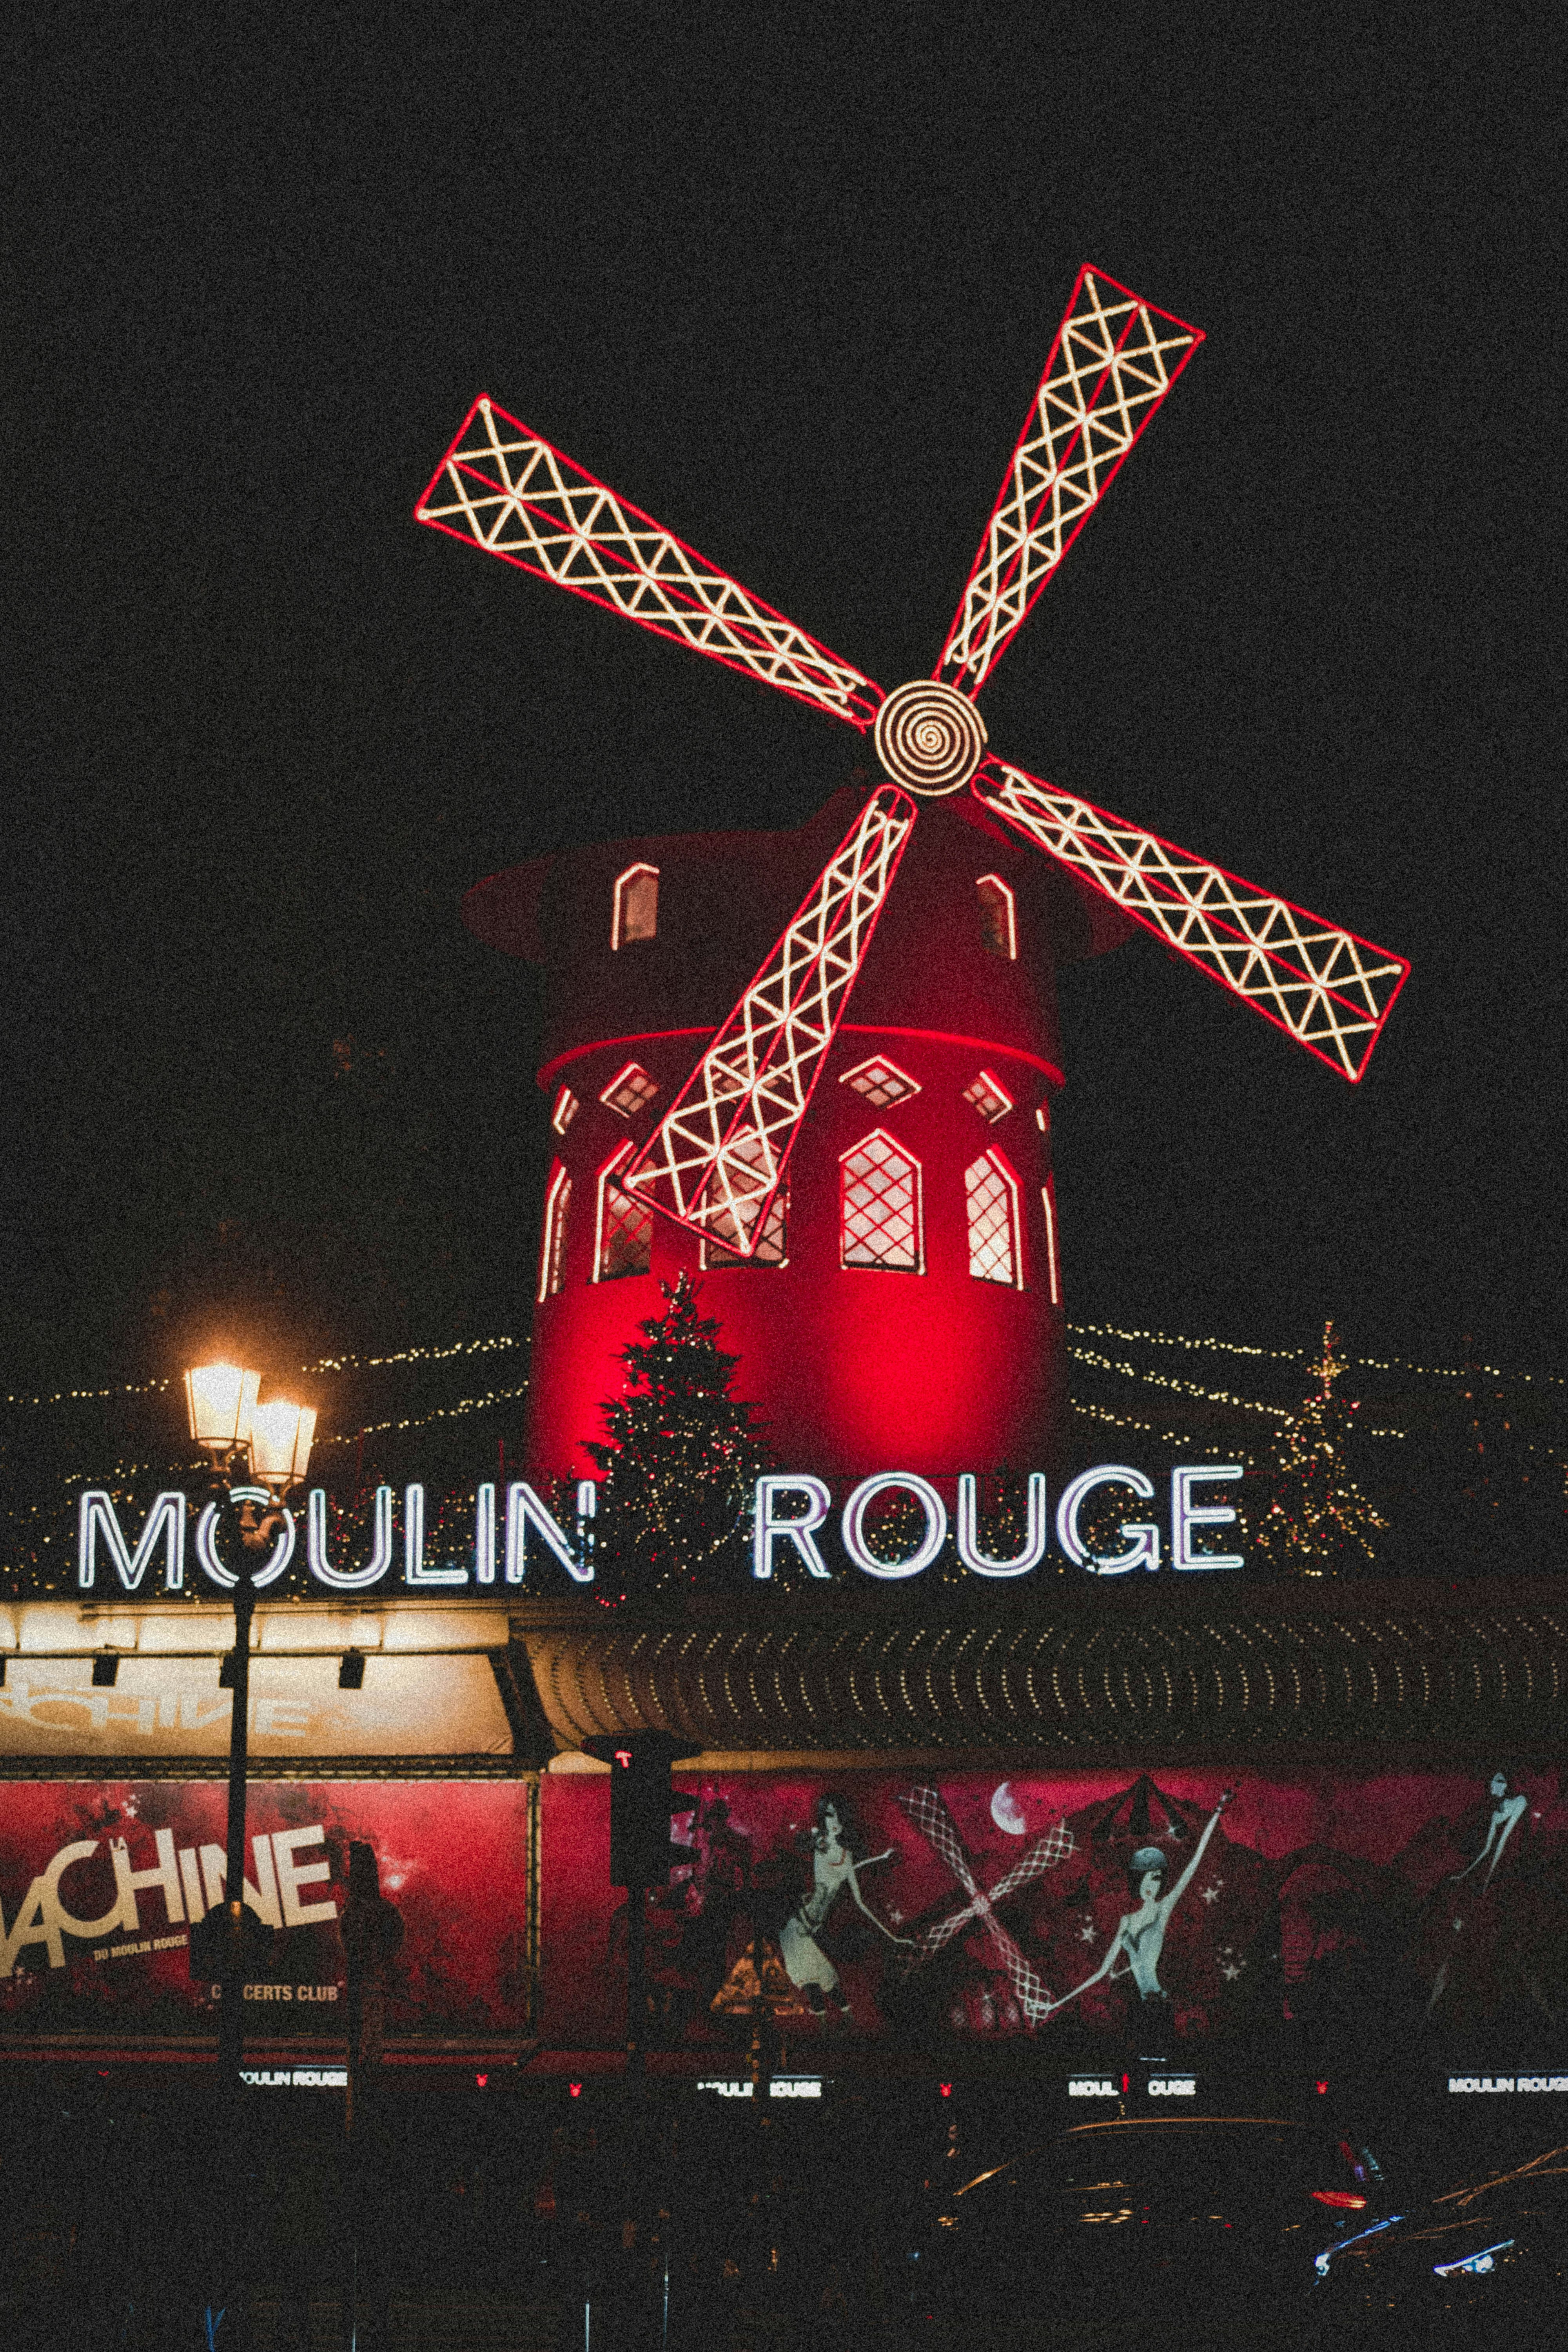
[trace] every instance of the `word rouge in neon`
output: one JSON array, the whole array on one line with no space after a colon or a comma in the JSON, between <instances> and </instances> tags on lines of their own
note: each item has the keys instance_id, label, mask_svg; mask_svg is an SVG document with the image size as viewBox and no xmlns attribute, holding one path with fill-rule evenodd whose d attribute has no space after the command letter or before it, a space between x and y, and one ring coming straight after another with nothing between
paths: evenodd
<instances>
[{"instance_id":1,"label":"word rouge in neon","mask_svg":"<svg viewBox=\"0 0 1568 2352\"><path fill-rule=\"evenodd\" d=\"M951 1533L963 1568L981 1578L1007 1579L1029 1573L1045 1559L1053 1525L1043 1472L1029 1475L1023 1545L1009 1557L998 1557L981 1547L977 1477L959 1475L953 1517L934 1484L917 1473L889 1470L858 1482L837 1515L838 1543L851 1566L881 1581L912 1578L936 1560ZM524 1481L508 1486L502 1514L493 1483L477 1489L471 1560L432 1566L425 1558L425 1488L417 1483L405 1487L402 1527L403 1583L413 1590L452 1587L519 1585L542 1549L578 1584L594 1581L595 1483L578 1485L574 1522L569 1531ZM161 1553L165 1590L184 1588L189 1516L186 1496L172 1489L157 1496L132 1546L107 1491L89 1489L79 1507L78 1582L83 1591L94 1591L101 1554L126 1591L136 1591ZM1061 1492L1053 1516L1057 1543L1068 1562L1100 1577L1160 1569L1165 1559L1163 1530L1151 1519L1131 1517L1120 1526L1121 1549L1097 1552L1080 1533L1080 1515L1091 1494L1102 1487L1124 1487L1142 1505L1154 1500L1155 1484L1136 1467L1110 1463L1079 1473ZM779 1547L785 1547L814 1579L833 1576L817 1538L835 1506L828 1484L811 1473L781 1473L757 1478L752 1516L752 1573L758 1580L771 1580ZM1177 1571L1240 1570L1242 1556L1199 1549L1201 1538L1238 1519L1231 1505L1195 1500L1194 1488L1239 1480L1240 1465L1181 1465L1171 1472L1169 1565ZM372 1501L367 1559L354 1566L330 1556L326 1491L311 1489L306 1505L306 1562L310 1578L331 1591L358 1591L381 1583L393 1569L395 1552L393 1491L382 1485ZM880 1496L899 1491L911 1498L922 1515L922 1532L903 1559L887 1560L869 1550L865 1535L867 1513ZM219 1505L208 1501L195 1521L194 1546L202 1574L221 1591L234 1591L238 1579L219 1555ZM258 1591L278 1581L296 1556L295 1514L285 1507L271 1554L253 1580ZM262 1491L237 1488L234 1499L267 1500Z\"/></svg>"}]
</instances>

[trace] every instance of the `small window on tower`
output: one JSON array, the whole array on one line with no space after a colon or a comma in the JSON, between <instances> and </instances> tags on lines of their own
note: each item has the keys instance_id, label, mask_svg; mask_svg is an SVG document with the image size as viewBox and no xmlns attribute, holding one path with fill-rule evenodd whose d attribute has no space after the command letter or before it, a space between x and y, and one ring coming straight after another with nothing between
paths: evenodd
<instances>
[{"instance_id":1,"label":"small window on tower","mask_svg":"<svg viewBox=\"0 0 1568 2352\"><path fill-rule=\"evenodd\" d=\"M888 1107L911 1097L921 1090L918 1083L886 1056L876 1055L841 1075L839 1083L850 1086L878 1108Z\"/></svg>"},{"instance_id":2,"label":"small window on tower","mask_svg":"<svg viewBox=\"0 0 1568 2352\"><path fill-rule=\"evenodd\" d=\"M624 1190L619 1179L630 1160L633 1146L628 1142L600 1174L595 1280L605 1281L650 1272L654 1212L648 1202Z\"/></svg>"},{"instance_id":3,"label":"small window on tower","mask_svg":"<svg viewBox=\"0 0 1568 2352\"><path fill-rule=\"evenodd\" d=\"M1016 960L1016 937L1014 891L996 875L981 877L975 886L983 943L988 952L1001 960Z\"/></svg>"},{"instance_id":4,"label":"small window on tower","mask_svg":"<svg viewBox=\"0 0 1568 2352\"><path fill-rule=\"evenodd\" d=\"M963 1097L988 1124L993 1124L1007 1115L1014 1107L1013 1101L994 1074L984 1068L963 1093Z\"/></svg>"},{"instance_id":5,"label":"small window on tower","mask_svg":"<svg viewBox=\"0 0 1568 2352\"><path fill-rule=\"evenodd\" d=\"M641 863L627 869L617 878L615 888L611 949L618 950L636 941L654 940L658 931L658 868Z\"/></svg>"},{"instance_id":6,"label":"small window on tower","mask_svg":"<svg viewBox=\"0 0 1568 2352\"><path fill-rule=\"evenodd\" d=\"M747 1265L783 1265L787 1260L788 1184L787 1177L780 1185L770 1204L753 1253L747 1258L706 1237L700 1245L703 1268L725 1268Z\"/></svg>"},{"instance_id":7,"label":"small window on tower","mask_svg":"<svg viewBox=\"0 0 1568 2352\"><path fill-rule=\"evenodd\" d=\"M970 1273L973 1278L1021 1287L1016 1179L1000 1154L990 1150L965 1171Z\"/></svg>"},{"instance_id":8,"label":"small window on tower","mask_svg":"<svg viewBox=\"0 0 1568 2352\"><path fill-rule=\"evenodd\" d=\"M546 1198L539 1291L540 1300L559 1294L563 1287L566 1233L572 1191L571 1181L564 1168L557 1163L552 1177Z\"/></svg>"},{"instance_id":9,"label":"small window on tower","mask_svg":"<svg viewBox=\"0 0 1568 2352\"><path fill-rule=\"evenodd\" d=\"M841 1261L845 1267L923 1272L920 1163L879 1129L841 1158L842 1207Z\"/></svg>"},{"instance_id":10,"label":"small window on tower","mask_svg":"<svg viewBox=\"0 0 1568 2352\"><path fill-rule=\"evenodd\" d=\"M635 1061L626 1064L602 1091L599 1099L623 1118L630 1118L653 1100L658 1091L658 1084Z\"/></svg>"},{"instance_id":11,"label":"small window on tower","mask_svg":"<svg viewBox=\"0 0 1568 2352\"><path fill-rule=\"evenodd\" d=\"M580 1107L578 1099L568 1086L563 1085L560 1089L552 1115L552 1127L560 1135L564 1136Z\"/></svg>"}]
</instances>

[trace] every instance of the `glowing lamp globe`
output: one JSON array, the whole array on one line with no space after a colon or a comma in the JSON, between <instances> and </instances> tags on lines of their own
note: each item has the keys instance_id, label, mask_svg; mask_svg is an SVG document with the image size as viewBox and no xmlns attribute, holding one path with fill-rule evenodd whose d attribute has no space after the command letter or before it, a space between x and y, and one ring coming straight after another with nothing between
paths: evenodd
<instances>
[{"instance_id":1,"label":"glowing lamp globe","mask_svg":"<svg viewBox=\"0 0 1568 2352\"><path fill-rule=\"evenodd\" d=\"M259 1386L260 1373L221 1361L187 1370L184 1375L190 1430L193 1440L218 1459L248 1444Z\"/></svg>"},{"instance_id":2,"label":"glowing lamp globe","mask_svg":"<svg viewBox=\"0 0 1568 2352\"><path fill-rule=\"evenodd\" d=\"M250 1428L251 1474L278 1496L304 1479L307 1472L317 1416L316 1408L302 1407L282 1399L254 1406Z\"/></svg>"}]
</instances>

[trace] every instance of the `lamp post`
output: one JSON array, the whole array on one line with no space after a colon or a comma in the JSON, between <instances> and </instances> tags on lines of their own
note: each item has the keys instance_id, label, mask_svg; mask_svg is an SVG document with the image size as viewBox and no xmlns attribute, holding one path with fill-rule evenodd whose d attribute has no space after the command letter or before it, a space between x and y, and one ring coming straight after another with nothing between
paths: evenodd
<instances>
[{"instance_id":1,"label":"lamp post","mask_svg":"<svg viewBox=\"0 0 1568 2352\"><path fill-rule=\"evenodd\" d=\"M283 1496L306 1475L317 1415L315 1410L279 1400L258 1403L259 1373L221 1362L191 1369L184 1373L191 1436L211 1457L215 1486L226 1500L236 1491L236 1473L247 1474L250 1486L238 1487L243 1559L234 1574L235 1631L227 1800L224 1924L218 1979L221 1988L217 2057L219 2097L238 2097L242 2053L246 1937L243 1914L247 1766L249 1655L258 1566L283 1519ZM258 1517L258 1502L268 1507Z\"/></svg>"}]
</instances>

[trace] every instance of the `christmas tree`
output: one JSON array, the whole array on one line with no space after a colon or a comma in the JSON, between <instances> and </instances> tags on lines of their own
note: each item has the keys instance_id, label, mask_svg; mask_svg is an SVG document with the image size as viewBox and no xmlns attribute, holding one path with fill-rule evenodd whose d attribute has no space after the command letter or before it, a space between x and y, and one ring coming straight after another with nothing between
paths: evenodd
<instances>
[{"instance_id":1,"label":"christmas tree","mask_svg":"<svg viewBox=\"0 0 1568 2352\"><path fill-rule=\"evenodd\" d=\"M1348 1442L1357 1404L1333 1392L1343 1370L1330 1321L1325 1324L1321 1360L1309 1368L1318 1384L1284 1428L1274 1455L1272 1499L1254 1534L1255 1550L1287 1573L1314 1577L1335 1574L1352 1551L1367 1561L1374 1558L1373 1534L1387 1525L1349 1476Z\"/></svg>"},{"instance_id":2,"label":"christmas tree","mask_svg":"<svg viewBox=\"0 0 1568 2352\"><path fill-rule=\"evenodd\" d=\"M620 1356L628 1374L622 1397L603 1403L607 1441L586 1447L602 1474L595 1547L598 1582L605 1596L642 1597L696 1590L720 1570L743 1568L758 1474L776 1465L749 1404L731 1397L730 1385L740 1359L718 1348L719 1321L698 1313L696 1287L683 1271L673 1286L662 1285L668 1310L638 1326L645 1338L630 1342Z\"/></svg>"}]
</instances>

